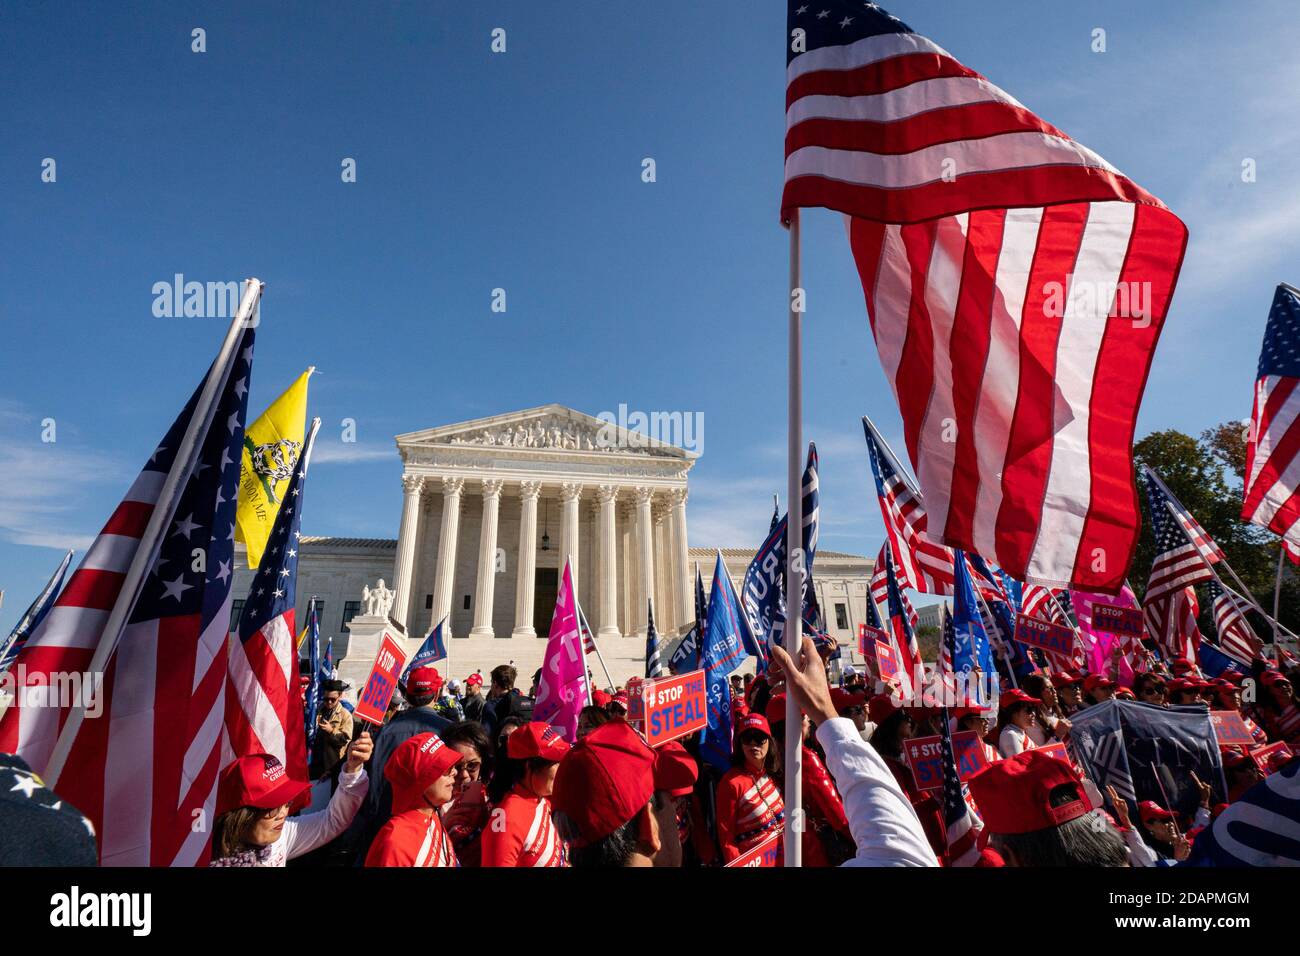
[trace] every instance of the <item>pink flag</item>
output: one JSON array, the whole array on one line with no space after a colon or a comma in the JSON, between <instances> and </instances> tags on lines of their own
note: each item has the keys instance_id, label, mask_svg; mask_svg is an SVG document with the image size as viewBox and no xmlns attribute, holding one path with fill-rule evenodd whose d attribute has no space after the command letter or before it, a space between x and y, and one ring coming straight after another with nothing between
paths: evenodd
<instances>
[{"instance_id":1,"label":"pink flag","mask_svg":"<svg viewBox=\"0 0 1300 956\"><path fill-rule=\"evenodd\" d=\"M588 702L586 666L570 567L566 559L544 658L533 714L535 720L547 722L560 731L568 742L575 743L579 712Z\"/></svg>"},{"instance_id":2,"label":"pink flag","mask_svg":"<svg viewBox=\"0 0 1300 956\"><path fill-rule=\"evenodd\" d=\"M1070 596L1077 618L1080 634L1084 648L1089 673L1108 675L1116 643L1123 647L1119 665L1118 681L1123 686L1132 686L1135 675L1134 667L1139 664L1141 657L1141 645L1139 640L1107 632L1095 630L1092 625L1093 607L1096 602L1141 610L1134 594L1126 582L1119 595L1109 595L1070 588Z\"/></svg>"}]
</instances>

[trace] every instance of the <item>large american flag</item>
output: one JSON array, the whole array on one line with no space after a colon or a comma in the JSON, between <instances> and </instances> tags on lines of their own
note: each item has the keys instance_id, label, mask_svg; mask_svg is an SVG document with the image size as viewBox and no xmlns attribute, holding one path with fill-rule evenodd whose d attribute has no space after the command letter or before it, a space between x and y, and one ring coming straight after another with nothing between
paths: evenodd
<instances>
[{"instance_id":1,"label":"large american flag","mask_svg":"<svg viewBox=\"0 0 1300 956\"><path fill-rule=\"evenodd\" d=\"M1186 228L1159 200L876 4L841 0L791 0L788 10L784 217L788 221L797 207L820 206L844 212L878 351L902 413L906 446L928 508L930 539L992 559L1018 580L1118 592L1131 562L1140 522L1130 454L1136 414L1186 244Z\"/></svg>"},{"instance_id":2,"label":"large american flag","mask_svg":"<svg viewBox=\"0 0 1300 956\"><path fill-rule=\"evenodd\" d=\"M1277 287L1269 314L1258 366L1250 433L1247 442L1247 465L1242 518L1281 535L1286 552L1293 562L1300 563L1300 500L1297 496L1300 479L1300 379L1300 292L1284 284Z\"/></svg>"},{"instance_id":3,"label":"large american flag","mask_svg":"<svg viewBox=\"0 0 1300 956\"><path fill-rule=\"evenodd\" d=\"M943 778L943 795L946 848L944 864L948 866L971 866L978 862L980 855L978 841L984 825L973 816L963 793L963 787L957 772L950 728L950 715L946 706L940 713L941 743L941 758Z\"/></svg>"},{"instance_id":4,"label":"large american flag","mask_svg":"<svg viewBox=\"0 0 1300 956\"><path fill-rule=\"evenodd\" d=\"M129 615L103 674L100 715L89 707L54 787L96 825L101 864L131 866L195 865L206 861L222 750L223 705L234 549L234 519L255 331L248 327L237 330L233 351L222 352L96 538L51 611L20 654L16 665L26 668L28 684L87 671L114 606L124 601ZM44 774L70 707L31 705L22 693L0 720L0 751L19 753L38 773ZM137 593L125 593L122 585L143 543L149 568ZM192 418L197 419L195 451L182 459L177 453ZM145 539L155 510L163 512L161 538ZM168 485L174 472L180 484Z\"/></svg>"},{"instance_id":5,"label":"large american flag","mask_svg":"<svg viewBox=\"0 0 1300 956\"><path fill-rule=\"evenodd\" d=\"M921 693L922 688L916 685L916 678L920 673L923 664L914 630L916 614L897 582L889 554L885 550L884 556L887 596L888 630L893 640L900 672L900 688L903 697L910 698Z\"/></svg>"},{"instance_id":6,"label":"large american flag","mask_svg":"<svg viewBox=\"0 0 1300 956\"><path fill-rule=\"evenodd\" d=\"M289 481L238 622L238 629L230 643L225 721L234 758L265 752L278 758L291 779L308 780L306 738L300 729L304 727L304 704L299 689L299 673L295 623L296 585L305 481L319 421L314 422Z\"/></svg>"},{"instance_id":7,"label":"large american flag","mask_svg":"<svg viewBox=\"0 0 1300 956\"><path fill-rule=\"evenodd\" d=\"M1147 496L1156 552L1143 601L1144 614L1149 632L1171 656L1196 660L1196 648L1202 636L1195 620L1200 612L1194 585L1214 579L1214 574L1204 555L1204 543L1198 544L1191 539L1177 519L1169 504L1176 500L1149 468L1145 473Z\"/></svg>"},{"instance_id":8,"label":"large american flag","mask_svg":"<svg viewBox=\"0 0 1300 956\"><path fill-rule=\"evenodd\" d=\"M1210 580L1206 586L1211 599L1218 642L1223 650L1247 662L1253 661L1260 653L1263 643L1254 632L1245 615L1250 606L1236 593L1226 589L1216 580Z\"/></svg>"}]
</instances>

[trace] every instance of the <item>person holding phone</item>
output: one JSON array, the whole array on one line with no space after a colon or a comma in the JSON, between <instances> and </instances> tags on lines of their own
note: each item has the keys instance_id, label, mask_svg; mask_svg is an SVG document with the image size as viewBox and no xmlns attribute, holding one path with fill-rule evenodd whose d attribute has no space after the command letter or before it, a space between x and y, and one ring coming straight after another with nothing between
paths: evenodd
<instances>
[{"instance_id":1,"label":"person holding phone","mask_svg":"<svg viewBox=\"0 0 1300 956\"><path fill-rule=\"evenodd\" d=\"M478 867L481 862L481 838L488 821L491 808L486 791L486 780L491 776L493 764L493 748L486 732L478 722L464 719L443 731L442 738L447 745L461 754L462 758L454 767L455 778L452 799L443 809L443 823L451 838L462 867Z\"/></svg>"}]
</instances>

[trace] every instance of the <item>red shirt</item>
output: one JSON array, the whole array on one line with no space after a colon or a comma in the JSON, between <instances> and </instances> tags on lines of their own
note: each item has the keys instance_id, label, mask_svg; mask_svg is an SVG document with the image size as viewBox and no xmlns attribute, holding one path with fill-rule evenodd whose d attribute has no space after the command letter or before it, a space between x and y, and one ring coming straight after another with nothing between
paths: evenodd
<instances>
[{"instance_id":1,"label":"red shirt","mask_svg":"<svg viewBox=\"0 0 1300 956\"><path fill-rule=\"evenodd\" d=\"M365 863L366 867L457 867L459 863L451 841L443 827L437 811L426 815L419 809L413 809L393 816L378 833L367 855Z\"/></svg>"},{"instance_id":2,"label":"red shirt","mask_svg":"<svg viewBox=\"0 0 1300 956\"><path fill-rule=\"evenodd\" d=\"M482 837L481 865L485 867L562 867L568 865L566 847L552 821L550 800L536 795L518 783L491 813Z\"/></svg>"},{"instance_id":3,"label":"red shirt","mask_svg":"<svg viewBox=\"0 0 1300 956\"><path fill-rule=\"evenodd\" d=\"M724 863L735 859L767 837L770 833L779 831L783 828L784 809L783 800L772 778L766 774L756 776L746 768L735 767L729 770L718 783L716 805L718 840L722 850Z\"/></svg>"}]
</instances>

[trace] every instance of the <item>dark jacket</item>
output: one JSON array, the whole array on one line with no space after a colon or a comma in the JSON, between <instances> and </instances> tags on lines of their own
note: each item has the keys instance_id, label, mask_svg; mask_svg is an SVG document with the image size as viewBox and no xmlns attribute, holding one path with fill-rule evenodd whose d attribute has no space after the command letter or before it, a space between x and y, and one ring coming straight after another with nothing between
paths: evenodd
<instances>
[{"instance_id":1,"label":"dark jacket","mask_svg":"<svg viewBox=\"0 0 1300 956\"><path fill-rule=\"evenodd\" d=\"M383 774L386 761L396 748L407 739L430 731L441 734L452 722L441 716L430 705L401 712L384 725L375 738L372 756L367 766L367 772L372 784L365 803L354 820L348 834L354 850L362 861L373 839L392 814L392 788Z\"/></svg>"}]
</instances>

